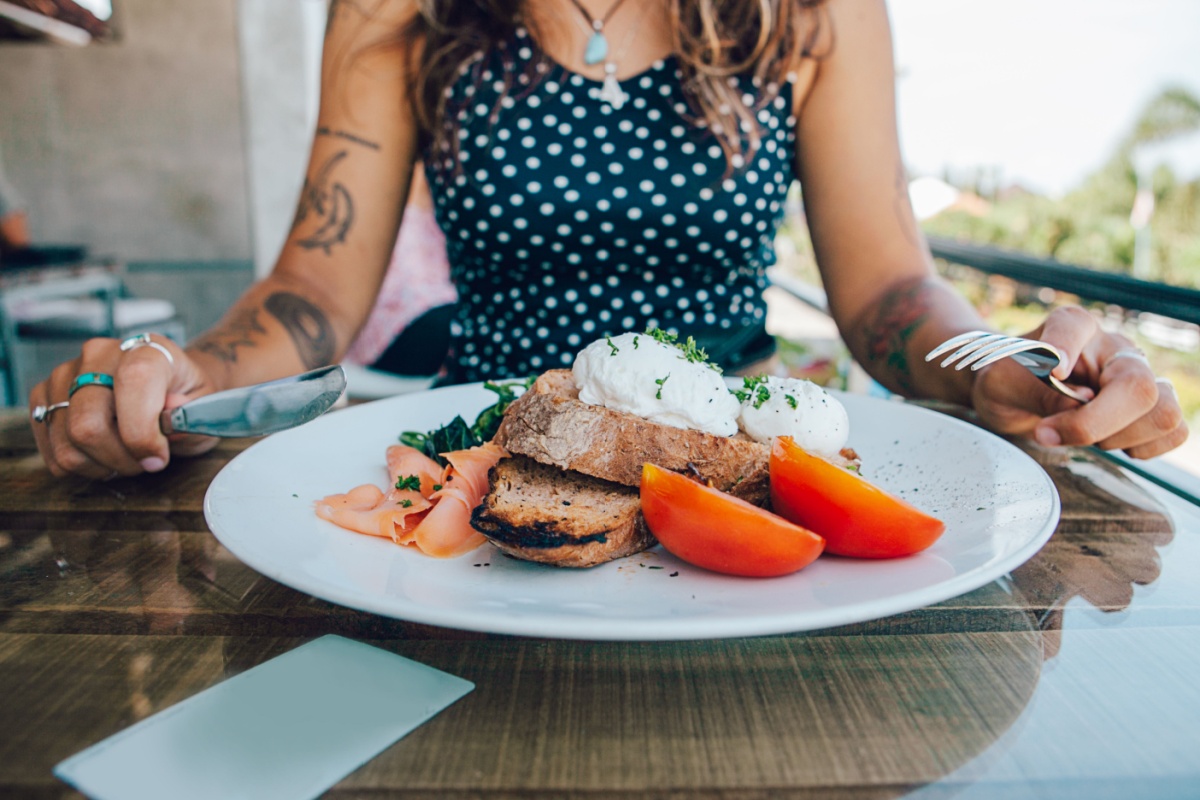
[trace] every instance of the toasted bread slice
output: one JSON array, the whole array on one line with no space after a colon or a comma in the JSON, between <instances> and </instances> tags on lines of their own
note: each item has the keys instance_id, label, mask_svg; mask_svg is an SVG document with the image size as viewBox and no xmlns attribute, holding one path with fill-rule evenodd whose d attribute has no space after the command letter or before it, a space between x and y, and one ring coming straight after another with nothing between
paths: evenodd
<instances>
[{"instance_id":1,"label":"toasted bread slice","mask_svg":"<svg viewBox=\"0 0 1200 800\"><path fill-rule=\"evenodd\" d=\"M553 369L541 375L524 395L510 405L493 440L511 453L525 455L536 461L629 487L640 486L642 464L649 462L673 471L689 473L719 489L760 506L769 504L769 445L739 437L723 437L704 432L667 426L630 414L582 402L571 371Z\"/></svg>"},{"instance_id":2,"label":"toasted bread slice","mask_svg":"<svg viewBox=\"0 0 1200 800\"><path fill-rule=\"evenodd\" d=\"M537 462L527 457L515 456L500 460L489 472L489 493L472 514L472 525L504 552L521 559L568 567L588 567L642 551L657 543L642 518L638 490Z\"/></svg>"}]
</instances>

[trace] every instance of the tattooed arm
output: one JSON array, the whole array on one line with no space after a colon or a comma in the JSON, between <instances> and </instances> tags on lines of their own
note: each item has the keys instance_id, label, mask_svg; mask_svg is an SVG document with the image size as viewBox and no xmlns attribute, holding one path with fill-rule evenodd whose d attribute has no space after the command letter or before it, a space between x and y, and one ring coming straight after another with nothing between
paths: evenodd
<instances>
[{"instance_id":1,"label":"tattooed arm","mask_svg":"<svg viewBox=\"0 0 1200 800\"><path fill-rule=\"evenodd\" d=\"M385 45L415 7L413 0L364 5L344 0L333 5L325 41L321 105L308 168L292 227L272 273L247 291L217 325L194 340L185 351L159 336L154 345L123 351L112 338L87 341L80 357L60 365L30 393L30 407L54 406L53 416L32 419L33 432L48 468L55 475L75 474L95 478L162 470L173 454L202 452L216 441L199 437L163 437L158 422L160 411L213 391L293 374L337 361L370 311L392 252L415 161L416 132L405 97L408 56L398 45ZM94 390L70 396L72 381L85 371L112 375L111 391Z\"/></svg>"},{"instance_id":2,"label":"tattooed arm","mask_svg":"<svg viewBox=\"0 0 1200 800\"><path fill-rule=\"evenodd\" d=\"M192 343L188 349L220 386L247 383L310 369L338 360L369 313L391 253L415 159L416 135L404 98L404 55L397 46L374 46L390 38L411 9L409 3L366 5L346 0L331 5L325 40L321 107L310 159L291 229L273 273L249 291L219 324Z\"/></svg>"},{"instance_id":3,"label":"tattooed arm","mask_svg":"<svg viewBox=\"0 0 1200 800\"><path fill-rule=\"evenodd\" d=\"M986 327L970 310L960 296L936 277L916 276L885 285L882 291L870 297L853 323L843 327L846 342L858 361L874 378L891 391L910 397L932 397L967 405L970 401L970 374L944 369L924 361L924 355L949 336ZM959 324L948 327L955 319Z\"/></svg>"}]
</instances>

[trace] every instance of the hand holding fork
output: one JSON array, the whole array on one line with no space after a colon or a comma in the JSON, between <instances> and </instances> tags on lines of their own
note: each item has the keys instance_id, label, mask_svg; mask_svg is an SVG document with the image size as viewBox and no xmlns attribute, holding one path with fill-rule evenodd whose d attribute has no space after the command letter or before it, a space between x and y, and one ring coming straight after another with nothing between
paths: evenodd
<instances>
[{"instance_id":1,"label":"hand holding fork","mask_svg":"<svg viewBox=\"0 0 1200 800\"><path fill-rule=\"evenodd\" d=\"M1004 358L1011 358L1045 383L1065 395L1085 404L1092 398L1092 394L1082 392L1066 384L1052 373L1063 362L1064 356L1056 347L1041 341L983 331L972 331L948 339L925 356L927 363L940 356L947 355L939 366L946 367L953 365L957 371L970 366L973 372ZM1133 356L1136 351L1119 351Z\"/></svg>"},{"instance_id":2,"label":"hand holding fork","mask_svg":"<svg viewBox=\"0 0 1200 800\"><path fill-rule=\"evenodd\" d=\"M1122 450L1136 458L1149 458L1175 448L1187 438L1188 431L1177 396L1166 379L1156 379L1144 355L1126 337L1101 330L1090 316L1078 309L1057 309L1027 337L1013 337L986 331L974 331L949 338L926 356L926 362L941 358L940 367L977 371L1010 358L1072 402L1053 402L1050 397L1029 390L1005 372L982 375L973 383L971 401L982 422L999 433L1030 436L1044 445L1093 445L1106 450ZM1072 364L1072 384L1064 382L1053 371L1064 363Z\"/></svg>"}]
</instances>

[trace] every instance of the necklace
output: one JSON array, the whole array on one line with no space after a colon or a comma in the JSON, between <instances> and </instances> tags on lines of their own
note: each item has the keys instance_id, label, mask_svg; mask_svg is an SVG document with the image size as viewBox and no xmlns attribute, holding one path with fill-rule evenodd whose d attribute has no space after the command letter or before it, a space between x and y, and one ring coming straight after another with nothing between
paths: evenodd
<instances>
[{"instance_id":1,"label":"necklace","mask_svg":"<svg viewBox=\"0 0 1200 800\"><path fill-rule=\"evenodd\" d=\"M604 61L604 76L602 85L599 90L593 90L595 97L608 104L615 110L620 110L629 99L629 95L621 86L616 76L618 69L616 61L627 51L638 31L637 21L630 28L618 50L610 56L610 48L607 39L603 34L603 26L625 0L616 0L601 19L594 19L578 0L571 0L584 16L593 32L585 52L584 60L589 66ZM637 20L639 21L651 3L643 1Z\"/></svg>"},{"instance_id":2,"label":"necklace","mask_svg":"<svg viewBox=\"0 0 1200 800\"><path fill-rule=\"evenodd\" d=\"M625 0L615 0L606 13L600 18L594 18L580 0L571 0L575 6L586 19L593 32L588 41L585 50L583 59L585 64L592 66L606 60L609 52L609 43L603 31L605 25L612 16Z\"/></svg>"}]
</instances>

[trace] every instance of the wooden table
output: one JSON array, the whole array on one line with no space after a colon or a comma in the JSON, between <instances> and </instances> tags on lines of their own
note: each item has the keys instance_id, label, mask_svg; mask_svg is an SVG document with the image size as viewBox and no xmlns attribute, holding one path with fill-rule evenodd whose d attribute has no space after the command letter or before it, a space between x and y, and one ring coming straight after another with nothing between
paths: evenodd
<instances>
[{"instance_id":1,"label":"wooden table","mask_svg":"<svg viewBox=\"0 0 1200 800\"><path fill-rule=\"evenodd\" d=\"M337 632L475 681L476 690L347 777L329 793L336 797L657 797L684 798L869 797L1200 797L1200 512L1077 451L1032 450L1058 485L1063 501L1062 524L1042 552L1007 578L950 601L875 622L789 636L684 643L617 643L540 640L466 633L413 624L334 606L263 578L226 553L204 525L201 499L210 480L247 442L234 442L148 479L91 483L53 480L42 468L22 414L8 414L0 427L0 797L61 797L71 792L51 775L53 764L145 717L322 634Z\"/></svg>"}]
</instances>

